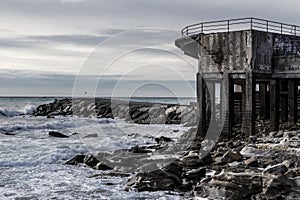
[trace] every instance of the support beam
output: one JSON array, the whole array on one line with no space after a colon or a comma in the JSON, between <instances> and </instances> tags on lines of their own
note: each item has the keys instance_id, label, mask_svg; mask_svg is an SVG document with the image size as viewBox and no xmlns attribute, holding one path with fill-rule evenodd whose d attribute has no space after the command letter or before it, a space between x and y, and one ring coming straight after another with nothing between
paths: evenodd
<instances>
[{"instance_id":1,"label":"support beam","mask_svg":"<svg viewBox=\"0 0 300 200\"><path fill-rule=\"evenodd\" d=\"M244 129L246 136L255 135L255 103L256 105L255 98L255 88L256 90L255 78L253 72L248 72L247 74L246 72L246 76L245 95L245 100L244 107L245 105L244 124L245 122Z\"/></svg>"},{"instance_id":2,"label":"support beam","mask_svg":"<svg viewBox=\"0 0 300 200\"><path fill-rule=\"evenodd\" d=\"M265 83L260 83L259 86L259 90L260 106L260 118L265 119L266 119L268 115L267 108L268 110L267 106L268 108L267 101L267 87Z\"/></svg>"},{"instance_id":3,"label":"support beam","mask_svg":"<svg viewBox=\"0 0 300 200\"><path fill-rule=\"evenodd\" d=\"M291 126L297 122L297 81L296 81L292 79L290 80L288 80L288 121Z\"/></svg>"},{"instance_id":4,"label":"support beam","mask_svg":"<svg viewBox=\"0 0 300 200\"><path fill-rule=\"evenodd\" d=\"M211 82L206 82L207 86L208 95L207 93L208 97L209 95L208 107L208 111L206 111L210 113L210 116L208 120L206 120L211 122L209 123L214 123L216 119L216 111L215 94L215 82L209 81Z\"/></svg>"},{"instance_id":5,"label":"support beam","mask_svg":"<svg viewBox=\"0 0 300 200\"><path fill-rule=\"evenodd\" d=\"M279 81L275 79L271 79L270 82L270 131L278 131L279 129L279 100L278 95L279 97Z\"/></svg>"},{"instance_id":6,"label":"support beam","mask_svg":"<svg viewBox=\"0 0 300 200\"><path fill-rule=\"evenodd\" d=\"M221 94L222 104L222 112L223 112L222 116L222 120L224 120L224 125L222 135L227 138L231 138L232 134L232 128L233 124L232 121L234 117L234 108L233 101L234 89L234 85L229 73L224 73L223 75L222 88L223 90Z\"/></svg>"},{"instance_id":7,"label":"support beam","mask_svg":"<svg viewBox=\"0 0 300 200\"><path fill-rule=\"evenodd\" d=\"M199 114L199 118L197 134L198 137L203 137L205 136L207 131L206 126L206 119L207 115L206 108L206 88L204 80L200 73L197 73L197 97Z\"/></svg>"},{"instance_id":8,"label":"support beam","mask_svg":"<svg viewBox=\"0 0 300 200\"><path fill-rule=\"evenodd\" d=\"M288 120L288 81L283 79L281 79L280 82L280 87L279 85L280 91L279 90L280 96L280 100L279 104L280 110L280 118L281 122L287 122Z\"/></svg>"}]
</instances>

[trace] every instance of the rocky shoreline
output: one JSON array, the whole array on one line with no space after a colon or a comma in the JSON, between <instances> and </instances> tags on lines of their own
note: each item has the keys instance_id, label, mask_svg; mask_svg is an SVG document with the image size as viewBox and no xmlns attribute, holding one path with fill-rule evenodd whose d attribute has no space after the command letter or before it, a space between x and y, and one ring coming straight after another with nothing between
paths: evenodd
<instances>
[{"instance_id":1,"label":"rocky shoreline","mask_svg":"<svg viewBox=\"0 0 300 200\"><path fill-rule=\"evenodd\" d=\"M137 146L127 149L123 149L108 153L100 152L94 155L77 155L65 163L72 165L84 165L97 170L108 171L107 175L125 177L129 177L124 190L151 191L173 191L188 194L192 197L201 197L211 199L300 199L300 128L280 126L285 130L270 133L264 127L265 121L258 121L258 135L246 137L242 134L236 134L230 139L219 139L217 142L202 138L196 138L190 137L196 132L196 128L192 128L175 142L165 137L156 138L157 145ZM122 103L109 104L109 100L100 100L96 103L84 101L73 102L69 99L61 99L50 104L40 105L34 115L39 116L55 117L57 115L69 115L74 114L87 117L91 116L112 118L117 117L123 118L130 122L146 124L155 123L175 124L182 123L189 125L190 120L196 120L196 109L190 106L168 105L161 105L142 103L132 103L127 111ZM164 157L149 161L149 157L163 152L176 152L176 158L166 162ZM204 148L216 143L211 152L203 156L199 150L200 146ZM91 177L92 178L100 177L101 173ZM51 133L52 136L59 135L58 133ZM156 114L148 114L157 110ZM165 120L152 121L160 118ZM197 145L192 145L196 140Z\"/></svg>"}]
</instances>

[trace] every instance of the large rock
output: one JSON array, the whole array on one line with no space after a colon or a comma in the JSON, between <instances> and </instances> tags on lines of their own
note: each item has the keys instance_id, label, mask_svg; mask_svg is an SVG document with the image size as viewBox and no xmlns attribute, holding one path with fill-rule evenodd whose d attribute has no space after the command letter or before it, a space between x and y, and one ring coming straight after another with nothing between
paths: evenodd
<instances>
[{"instance_id":1,"label":"large rock","mask_svg":"<svg viewBox=\"0 0 300 200\"><path fill-rule=\"evenodd\" d=\"M181 176L182 170L179 166L174 164L170 164L164 168L149 172L138 173L136 174L131 178L129 180L126 184L125 189L129 190L133 188L139 191L139 192L144 191L150 191L169 190L173 190L177 188L182 185L182 184Z\"/></svg>"},{"instance_id":2,"label":"large rock","mask_svg":"<svg viewBox=\"0 0 300 200\"><path fill-rule=\"evenodd\" d=\"M67 138L70 136L68 136L56 131L51 131L47 134L49 134L49 136L54 137L63 138Z\"/></svg>"},{"instance_id":3,"label":"large rock","mask_svg":"<svg viewBox=\"0 0 300 200\"><path fill-rule=\"evenodd\" d=\"M215 176L208 182L202 182L199 186L195 188L195 195L204 195L208 196L213 199L237 199L235 200L244 199L250 199L251 196L261 192L261 178L259 173L251 173L253 172L247 173L244 172L242 173L223 172L220 174ZM199 190L203 194L199 194Z\"/></svg>"},{"instance_id":4,"label":"large rock","mask_svg":"<svg viewBox=\"0 0 300 200\"><path fill-rule=\"evenodd\" d=\"M286 165L280 163L280 164L275 165L271 166L269 166L265 169L264 169L263 173L268 173L272 174L279 175L286 173L288 171L288 167L287 169Z\"/></svg>"},{"instance_id":5,"label":"large rock","mask_svg":"<svg viewBox=\"0 0 300 200\"><path fill-rule=\"evenodd\" d=\"M93 168L93 169L100 170L110 170L114 169L101 162L95 157L92 155L76 155L76 156L66 162L66 164L71 165L77 165L81 163Z\"/></svg>"},{"instance_id":6,"label":"large rock","mask_svg":"<svg viewBox=\"0 0 300 200\"><path fill-rule=\"evenodd\" d=\"M197 168L201 167L206 166L212 163L212 158L210 153L204 156L202 156L196 152L194 151L189 151L187 155L182 157L182 158L177 161L180 166L188 168Z\"/></svg>"}]
</instances>

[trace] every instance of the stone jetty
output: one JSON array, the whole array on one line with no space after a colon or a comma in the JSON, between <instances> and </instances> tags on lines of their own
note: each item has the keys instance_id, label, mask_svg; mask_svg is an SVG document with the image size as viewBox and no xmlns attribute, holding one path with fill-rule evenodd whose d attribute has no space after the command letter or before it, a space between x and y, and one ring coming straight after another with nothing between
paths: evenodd
<instances>
[{"instance_id":1,"label":"stone jetty","mask_svg":"<svg viewBox=\"0 0 300 200\"><path fill-rule=\"evenodd\" d=\"M87 98L77 99L65 98L49 103L38 106L34 114L36 116L41 116L54 117L58 115L74 115L82 117L112 118L119 118L124 119L128 122L143 124L184 124L188 126L196 125L197 119L196 105L161 104L138 102L129 102L117 100L103 99L85 99Z\"/></svg>"}]
</instances>

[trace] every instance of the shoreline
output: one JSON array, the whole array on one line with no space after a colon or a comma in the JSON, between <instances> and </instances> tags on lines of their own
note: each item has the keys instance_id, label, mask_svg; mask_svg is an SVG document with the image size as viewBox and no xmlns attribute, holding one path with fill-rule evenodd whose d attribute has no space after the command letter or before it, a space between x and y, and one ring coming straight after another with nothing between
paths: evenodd
<instances>
[{"instance_id":1,"label":"shoreline","mask_svg":"<svg viewBox=\"0 0 300 200\"><path fill-rule=\"evenodd\" d=\"M192 128L179 139L181 144L188 145L175 160L165 165L163 159L158 159L151 163L142 163L137 167L127 166L128 161L136 163L158 152L163 148L173 149L172 143L165 138L157 138L157 145L147 146L138 145L129 149L120 150L107 154L99 152L95 155L78 155L70 159L66 164L77 165L81 163L96 170L108 170L121 176L129 176L128 181L125 186L125 190L129 191L133 189L139 191L172 191L189 193L193 196L211 199L219 198L236 199L242 197L246 199L271 199L286 198L291 199L300 198L300 174L300 131L290 130L274 132L261 132L255 136L246 137L237 133L234 138L215 141L189 136L195 134L196 128ZM41 105L34 114L52 117L70 112L71 99L62 99L49 104ZM158 104L135 102L130 102L129 107L133 112L127 111L132 119L127 122L146 124L152 122L145 120L150 115L145 115L153 106L157 108ZM183 106L174 105L159 105L167 114L165 120L157 123L176 124L183 122L178 117ZM110 104L107 100L99 99L94 108L102 114L95 117L114 117L108 108L115 106L117 111L124 112L121 101ZM84 107L92 107L91 102L81 100L71 106L77 105L82 109L75 109L75 114L82 116L91 116L91 110ZM203 157L198 148L216 144L210 153ZM190 115L189 119L195 119L195 115ZM170 113L176 114L172 120ZM117 165L111 162L119 160ZM161 162L161 168L156 164ZM119 118L121 113L116 112ZM101 111L100 107L106 108ZM69 108L68 112L63 110Z\"/></svg>"}]
</instances>

